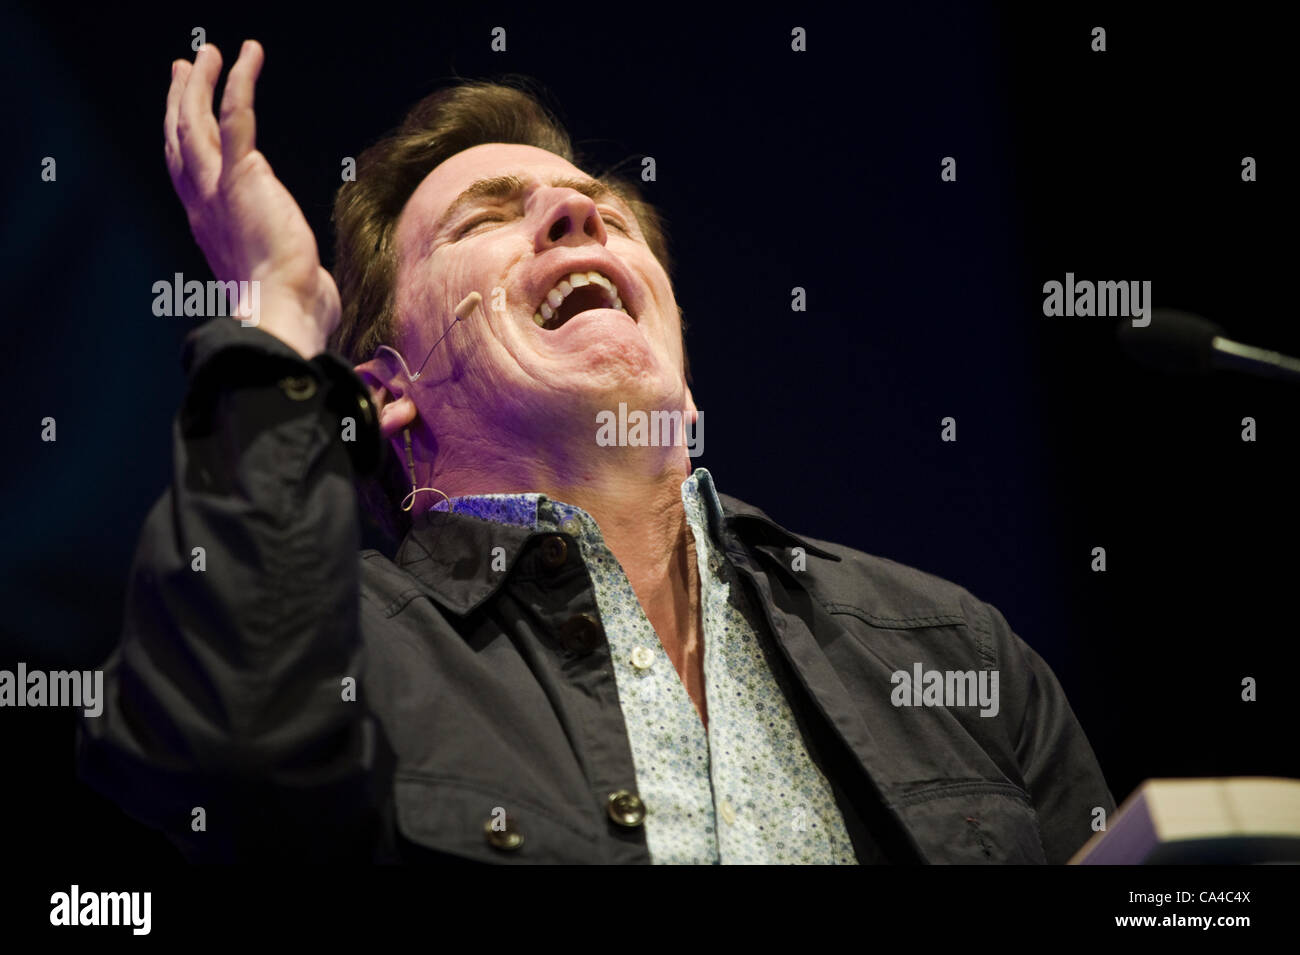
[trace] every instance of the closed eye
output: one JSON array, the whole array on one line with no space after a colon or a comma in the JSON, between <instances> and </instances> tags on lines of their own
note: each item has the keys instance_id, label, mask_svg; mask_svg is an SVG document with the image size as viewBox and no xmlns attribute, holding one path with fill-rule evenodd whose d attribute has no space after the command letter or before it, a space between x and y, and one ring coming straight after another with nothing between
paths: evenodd
<instances>
[{"instance_id":1,"label":"closed eye","mask_svg":"<svg viewBox=\"0 0 1300 955\"><path fill-rule=\"evenodd\" d=\"M602 220L608 224L613 226L626 235L630 235L630 231L620 218L610 213L601 213Z\"/></svg>"},{"instance_id":2,"label":"closed eye","mask_svg":"<svg viewBox=\"0 0 1300 955\"><path fill-rule=\"evenodd\" d=\"M502 221L501 217L497 215L484 215L476 218L465 224L457 233L457 238L461 238L478 225L491 221Z\"/></svg>"}]
</instances>

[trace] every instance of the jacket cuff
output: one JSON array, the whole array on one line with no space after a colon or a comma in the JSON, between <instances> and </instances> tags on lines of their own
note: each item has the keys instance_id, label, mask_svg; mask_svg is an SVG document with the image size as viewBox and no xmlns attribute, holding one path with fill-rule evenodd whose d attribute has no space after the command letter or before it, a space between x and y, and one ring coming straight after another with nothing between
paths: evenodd
<instances>
[{"instance_id":1,"label":"jacket cuff","mask_svg":"<svg viewBox=\"0 0 1300 955\"><path fill-rule=\"evenodd\" d=\"M254 326L245 327L228 317L219 317L202 325L187 335L182 352L182 366L190 381L191 397L197 407L208 407L211 393L221 388L273 383L295 400L307 400L320 394L321 404L335 420L356 475L369 476L377 472L383 453L376 408L365 385L342 357L324 351L309 361L277 337ZM235 352L243 352L243 358L235 358Z\"/></svg>"},{"instance_id":2,"label":"jacket cuff","mask_svg":"<svg viewBox=\"0 0 1300 955\"><path fill-rule=\"evenodd\" d=\"M307 361L298 352L275 336L255 326L244 327L237 321L229 317L217 317L201 325L187 335L182 349L182 367L188 377L193 381L205 365L218 353L228 348L237 347L248 348L266 355L305 365Z\"/></svg>"}]
</instances>

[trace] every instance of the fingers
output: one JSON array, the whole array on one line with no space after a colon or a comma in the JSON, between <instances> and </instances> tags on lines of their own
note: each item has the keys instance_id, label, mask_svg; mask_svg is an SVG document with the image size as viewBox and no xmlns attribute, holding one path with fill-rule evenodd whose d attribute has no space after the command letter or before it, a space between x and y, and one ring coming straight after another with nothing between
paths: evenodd
<instances>
[{"instance_id":1,"label":"fingers","mask_svg":"<svg viewBox=\"0 0 1300 955\"><path fill-rule=\"evenodd\" d=\"M264 59L263 51L259 43L249 39L242 45L239 57L227 77L220 113L220 134L223 171L229 171L255 147L256 129L254 106L254 90Z\"/></svg>"},{"instance_id":2,"label":"fingers","mask_svg":"<svg viewBox=\"0 0 1300 955\"><path fill-rule=\"evenodd\" d=\"M211 43L200 48L181 95L177 132L185 177L203 194L213 185L220 172L221 149L219 128L212 111L215 87L222 65L220 53Z\"/></svg>"},{"instance_id":3,"label":"fingers","mask_svg":"<svg viewBox=\"0 0 1300 955\"><path fill-rule=\"evenodd\" d=\"M174 184L178 184L183 168L177 132L181 98L191 69L191 64L183 59L179 59L172 62L172 77L167 96L164 123L164 151L168 170Z\"/></svg>"}]
</instances>

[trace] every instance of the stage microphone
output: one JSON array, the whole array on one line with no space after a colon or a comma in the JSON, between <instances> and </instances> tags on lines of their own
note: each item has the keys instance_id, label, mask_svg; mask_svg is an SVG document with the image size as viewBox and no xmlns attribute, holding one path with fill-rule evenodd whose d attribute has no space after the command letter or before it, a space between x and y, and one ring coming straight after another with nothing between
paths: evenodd
<instances>
[{"instance_id":1,"label":"stage microphone","mask_svg":"<svg viewBox=\"0 0 1300 955\"><path fill-rule=\"evenodd\" d=\"M1149 325L1138 328L1125 321L1118 326L1117 337L1125 353L1139 363L1168 372L1201 374L1219 370L1228 370L1300 383L1300 359L1227 339L1219 326L1198 315L1168 308L1153 309Z\"/></svg>"}]
</instances>

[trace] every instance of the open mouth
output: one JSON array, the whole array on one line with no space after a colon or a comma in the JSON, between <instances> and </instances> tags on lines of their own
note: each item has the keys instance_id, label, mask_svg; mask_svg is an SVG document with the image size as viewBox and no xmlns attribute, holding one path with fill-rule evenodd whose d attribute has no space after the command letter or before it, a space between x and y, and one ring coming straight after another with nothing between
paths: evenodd
<instances>
[{"instance_id":1,"label":"open mouth","mask_svg":"<svg viewBox=\"0 0 1300 955\"><path fill-rule=\"evenodd\" d=\"M594 309L609 308L620 310L635 319L623 304L617 287L612 280L597 271L572 272L553 287L535 310L534 320L542 329L555 330L580 313Z\"/></svg>"}]
</instances>

